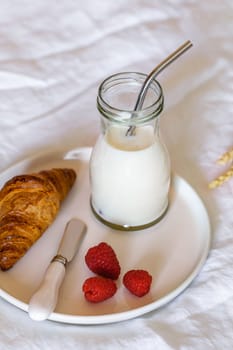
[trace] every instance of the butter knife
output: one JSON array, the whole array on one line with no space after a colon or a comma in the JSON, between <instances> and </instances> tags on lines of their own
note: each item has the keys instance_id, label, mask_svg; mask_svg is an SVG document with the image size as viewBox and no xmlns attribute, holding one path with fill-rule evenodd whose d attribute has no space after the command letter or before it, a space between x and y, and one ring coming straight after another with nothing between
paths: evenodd
<instances>
[{"instance_id":1,"label":"butter knife","mask_svg":"<svg viewBox=\"0 0 233 350\"><path fill-rule=\"evenodd\" d=\"M65 275L66 265L72 260L79 248L82 239L85 233L86 229L86 225L81 220L77 219L71 219L67 224L57 253L52 260L46 271L42 282L39 288L31 298L29 302L29 306L28 311L30 318L37 321L41 321L47 319L54 310L56 306L58 298L59 289L63 281Z\"/></svg>"}]
</instances>

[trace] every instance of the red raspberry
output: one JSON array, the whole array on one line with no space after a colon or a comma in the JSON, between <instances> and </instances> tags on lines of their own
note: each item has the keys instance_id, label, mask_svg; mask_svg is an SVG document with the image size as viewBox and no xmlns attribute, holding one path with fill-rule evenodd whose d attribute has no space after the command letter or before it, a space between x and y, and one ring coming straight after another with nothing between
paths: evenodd
<instances>
[{"instance_id":1,"label":"red raspberry","mask_svg":"<svg viewBox=\"0 0 233 350\"><path fill-rule=\"evenodd\" d=\"M126 273L123 278L123 283L128 290L133 294L139 297L143 296L149 292L152 281L152 277L147 271L138 269L139 270L131 270Z\"/></svg>"},{"instance_id":2,"label":"red raspberry","mask_svg":"<svg viewBox=\"0 0 233 350\"><path fill-rule=\"evenodd\" d=\"M85 280L82 289L84 293L86 299L91 302L96 303L103 301L113 296L116 292L117 288L115 282L111 279L106 278L99 276L94 276L96 277L91 277Z\"/></svg>"},{"instance_id":3,"label":"red raspberry","mask_svg":"<svg viewBox=\"0 0 233 350\"><path fill-rule=\"evenodd\" d=\"M93 247L89 248L89 249L86 254L85 259L87 265L91 271L99 275L116 280L119 276L121 268L120 267L119 262L115 253L111 246L104 242L102 242L97 245Z\"/></svg>"}]
</instances>

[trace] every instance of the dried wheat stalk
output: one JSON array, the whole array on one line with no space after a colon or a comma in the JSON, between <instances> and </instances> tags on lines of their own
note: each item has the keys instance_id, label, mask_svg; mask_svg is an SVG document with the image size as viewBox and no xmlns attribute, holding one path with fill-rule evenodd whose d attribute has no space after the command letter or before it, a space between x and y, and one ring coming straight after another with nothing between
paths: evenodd
<instances>
[{"instance_id":1,"label":"dried wheat stalk","mask_svg":"<svg viewBox=\"0 0 233 350\"><path fill-rule=\"evenodd\" d=\"M224 183L225 182L229 180L233 175L233 164L225 173L216 178L216 179L209 183L209 188L213 189L214 188L218 187Z\"/></svg>"},{"instance_id":2,"label":"dried wheat stalk","mask_svg":"<svg viewBox=\"0 0 233 350\"><path fill-rule=\"evenodd\" d=\"M218 164L224 165L228 163L229 162L231 162L232 165L230 167L227 171L212 181L210 182L208 186L212 189L220 186L225 182L229 180L233 175L233 149L231 149L223 154L217 161Z\"/></svg>"},{"instance_id":3,"label":"dried wheat stalk","mask_svg":"<svg viewBox=\"0 0 233 350\"><path fill-rule=\"evenodd\" d=\"M218 159L217 163L220 164L225 164L229 162L229 161L233 161L233 149L225 153Z\"/></svg>"}]
</instances>

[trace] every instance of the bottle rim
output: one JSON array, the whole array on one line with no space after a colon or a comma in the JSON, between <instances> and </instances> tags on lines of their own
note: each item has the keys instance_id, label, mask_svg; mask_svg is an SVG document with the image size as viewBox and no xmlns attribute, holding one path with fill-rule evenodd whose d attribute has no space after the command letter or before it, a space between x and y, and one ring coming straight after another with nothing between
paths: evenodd
<instances>
[{"instance_id":1,"label":"bottle rim","mask_svg":"<svg viewBox=\"0 0 233 350\"><path fill-rule=\"evenodd\" d=\"M116 84L118 85L126 83L130 80L128 79L134 80L136 84L140 83L142 85L146 78L146 74L137 72L124 72L120 73L117 73L110 76L103 80L98 89L97 104L98 109L103 116L107 118L116 122L122 123L126 122L128 125L129 121L131 125L147 121L156 117L162 112L164 100L162 87L159 82L154 78L149 88L154 91L156 97L154 101L150 104L138 111L131 109L124 110L111 105L107 102L103 96L105 92ZM133 113L134 117L135 118L131 118ZM136 99L135 102L136 105Z\"/></svg>"}]
</instances>

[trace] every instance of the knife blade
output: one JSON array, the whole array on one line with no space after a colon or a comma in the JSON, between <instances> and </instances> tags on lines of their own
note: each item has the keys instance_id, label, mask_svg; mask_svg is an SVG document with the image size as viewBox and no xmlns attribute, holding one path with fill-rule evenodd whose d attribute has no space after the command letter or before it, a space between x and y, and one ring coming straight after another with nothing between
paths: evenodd
<instances>
[{"instance_id":1,"label":"knife blade","mask_svg":"<svg viewBox=\"0 0 233 350\"><path fill-rule=\"evenodd\" d=\"M54 310L56 306L58 298L59 290L64 278L65 274L66 266L74 257L78 250L84 235L86 231L86 224L80 220L75 218L70 220L67 224L56 255L54 257L48 267L45 273L43 280L38 289L32 296L29 302L28 312L31 319L38 321L46 320Z\"/></svg>"}]
</instances>

